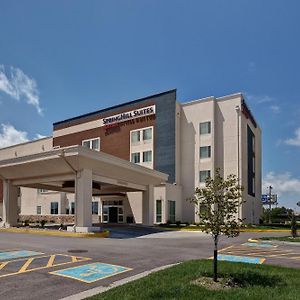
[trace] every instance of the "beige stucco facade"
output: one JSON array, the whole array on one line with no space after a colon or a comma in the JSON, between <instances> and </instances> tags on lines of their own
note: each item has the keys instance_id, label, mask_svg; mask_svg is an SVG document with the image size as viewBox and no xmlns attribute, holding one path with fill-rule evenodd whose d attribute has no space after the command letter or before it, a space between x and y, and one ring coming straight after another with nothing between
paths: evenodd
<instances>
[{"instance_id":1,"label":"beige stucco facade","mask_svg":"<svg viewBox=\"0 0 300 300\"><path fill-rule=\"evenodd\" d=\"M245 203L241 206L237 217L244 219L244 223L258 223L261 212L261 131L245 102L242 94L239 93L219 98L211 97L184 103L176 102L175 112L175 181L153 186L153 195L151 195L152 202L143 206L143 194L152 192L139 190L125 191L115 189L114 193L92 197L92 202L97 202L97 210L93 217L93 222L110 222L109 209L115 207L118 217L116 222L123 223L130 222L143 223L143 219L150 218L148 224L165 223L169 221L198 222L197 213L197 208L187 200L192 196L196 187L205 185L200 179L200 172L209 172L212 177L216 168L220 168L222 175L236 174L244 187L243 196ZM72 211L72 206L75 202L74 193L54 191L42 191L27 187L21 187L21 198L20 215L29 216L38 214L53 216L52 203L58 203L57 215L70 215ZM53 145L53 138L61 138L65 135L94 130L99 125L98 120L94 120L54 131L53 136L0 150L0 161L45 152L59 148ZM152 140L146 140L134 141L130 138L128 160L131 160L132 153L140 153L151 152L152 158L150 162L139 162L138 164L146 168L155 169L155 163L156 149L155 140L158 128L143 125L130 131L130 137L135 130L140 132L138 136L142 136L145 129L152 128ZM254 182L253 192L250 196L248 189L249 165L248 140L249 128L255 137L255 165L252 174ZM209 123L210 131L206 134L200 133L200 123ZM200 157L200 147L209 148L209 157ZM145 208L152 212L145 217ZM87 172L84 177L94 176ZM170 216L173 207L175 215ZM84 190L77 193L87 194ZM81 186L85 186L84 181Z\"/></svg>"}]
</instances>

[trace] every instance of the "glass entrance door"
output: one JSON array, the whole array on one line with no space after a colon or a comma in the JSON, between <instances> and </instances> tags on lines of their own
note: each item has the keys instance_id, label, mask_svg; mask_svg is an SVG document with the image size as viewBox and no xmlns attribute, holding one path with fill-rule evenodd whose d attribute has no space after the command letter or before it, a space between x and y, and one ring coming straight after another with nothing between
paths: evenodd
<instances>
[{"instance_id":1,"label":"glass entrance door","mask_svg":"<svg viewBox=\"0 0 300 300\"><path fill-rule=\"evenodd\" d=\"M116 200L118 201L113 200L109 200L107 201L103 201L103 207L102 211L103 219L103 223L123 223L124 221L124 216L123 201L121 200Z\"/></svg>"},{"instance_id":2,"label":"glass entrance door","mask_svg":"<svg viewBox=\"0 0 300 300\"><path fill-rule=\"evenodd\" d=\"M118 207L114 207L113 206L109 207L109 222L112 223L117 223L118 221Z\"/></svg>"}]
</instances>

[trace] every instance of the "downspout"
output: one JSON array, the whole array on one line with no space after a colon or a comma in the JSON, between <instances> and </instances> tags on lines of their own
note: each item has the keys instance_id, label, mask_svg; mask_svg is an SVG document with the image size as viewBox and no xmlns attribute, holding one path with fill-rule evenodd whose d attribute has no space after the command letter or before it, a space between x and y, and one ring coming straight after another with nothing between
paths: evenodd
<instances>
[{"instance_id":1,"label":"downspout","mask_svg":"<svg viewBox=\"0 0 300 300\"><path fill-rule=\"evenodd\" d=\"M237 113L237 175L239 184L241 184L240 175L240 124L239 120L240 112L241 110L239 105L238 104L235 108L235 109ZM238 219L241 219L241 203L238 207Z\"/></svg>"}]
</instances>

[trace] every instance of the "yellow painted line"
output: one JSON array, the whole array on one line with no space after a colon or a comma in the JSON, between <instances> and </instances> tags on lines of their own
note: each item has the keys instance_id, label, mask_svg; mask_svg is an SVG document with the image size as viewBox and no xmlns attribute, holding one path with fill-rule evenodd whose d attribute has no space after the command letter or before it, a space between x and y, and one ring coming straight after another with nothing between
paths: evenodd
<instances>
[{"instance_id":1,"label":"yellow painted line","mask_svg":"<svg viewBox=\"0 0 300 300\"><path fill-rule=\"evenodd\" d=\"M56 255L51 255L48 262L46 267L52 267L55 259Z\"/></svg>"},{"instance_id":2,"label":"yellow painted line","mask_svg":"<svg viewBox=\"0 0 300 300\"><path fill-rule=\"evenodd\" d=\"M106 231L98 233L82 233L68 232L52 230L39 230L33 229L13 228L0 228L0 232L20 233L25 234L34 234L50 236L74 237L81 238L105 238L109 236L109 231Z\"/></svg>"},{"instance_id":3,"label":"yellow painted line","mask_svg":"<svg viewBox=\"0 0 300 300\"><path fill-rule=\"evenodd\" d=\"M72 260L72 262L78 262L77 257L75 256L71 256Z\"/></svg>"},{"instance_id":4,"label":"yellow painted line","mask_svg":"<svg viewBox=\"0 0 300 300\"><path fill-rule=\"evenodd\" d=\"M226 251L226 250L231 248L235 246L234 245L230 245L232 246L229 246L219 250L218 252L221 252Z\"/></svg>"},{"instance_id":5,"label":"yellow painted line","mask_svg":"<svg viewBox=\"0 0 300 300\"><path fill-rule=\"evenodd\" d=\"M260 248L248 247L250 248L236 249L234 248L230 251L247 252L257 252L274 253L290 253L294 251L289 249L288 250L282 249L277 249Z\"/></svg>"},{"instance_id":6,"label":"yellow painted line","mask_svg":"<svg viewBox=\"0 0 300 300\"><path fill-rule=\"evenodd\" d=\"M22 273L26 271L28 267L34 259L35 258L29 258L23 266L22 266L18 272L18 273Z\"/></svg>"},{"instance_id":7,"label":"yellow painted line","mask_svg":"<svg viewBox=\"0 0 300 300\"><path fill-rule=\"evenodd\" d=\"M2 270L8 263L9 262L4 262L0 264L0 270Z\"/></svg>"},{"instance_id":8,"label":"yellow painted line","mask_svg":"<svg viewBox=\"0 0 300 300\"><path fill-rule=\"evenodd\" d=\"M264 258L261 258L259 262L261 263L259 264L265 263L263 262L267 259Z\"/></svg>"},{"instance_id":9,"label":"yellow painted line","mask_svg":"<svg viewBox=\"0 0 300 300\"><path fill-rule=\"evenodd\" d=\"M270 252L252 252L248 251L250 252L233 251L232 252L228 252L228 253L233 254L242 255L261 256L269 256L271 255ZM282 253L277 253L279 254L273 254L275 257L275 255L279 255Z\"/></svg>"},{"instance_id":10,"label":"yellow painted line","mask_svg":"<svg viewBox=\"0 0 300 300\"><path fill-rule=\"evenodd\" d=\"M7 274L0 275L0 278L16 275L39 270L45 269L53 267L60 266L68 264L74 263L72 256L63 254L56 254L53 256L59 256L70 257L71 259L71 261L54 264L52 266L48 267L49 260L47 264L47 265L40 267L33 268L31 269L27 269L31 262L35 259L41 258L48 257L50 256L49 261L53 255L46 255L37 257L33 257L27 260L26 262L18 272L15 272ZM83 257L76 257L76 262L80 262L85 261L92 260L91 258ZM25 260L24 257L23 259L13 260L5 262L6 264L15 262ZM4 265L3 269L5 267Z\"/></svg>"},{"instance_id":11,"label":"yellow painted line","mask_svg":"<svg viewBox=\"0 0 300 300\"><path fill-rule=\"evenodd\" d=\"M277 254L269 255L269 257L286 256L287 255L297 255L300 253L284 253L280 254Z\"/></svg>"},{"instance_id":12,"label":"yellow painted line","mask_svg":"<svg viewBox=\"0 0 300 300\"><path fill-rule=\"evenodd\" d=\"M250 238L249 237L248 242L259 243L259 240Z\"/></svg>"}]
</instances>

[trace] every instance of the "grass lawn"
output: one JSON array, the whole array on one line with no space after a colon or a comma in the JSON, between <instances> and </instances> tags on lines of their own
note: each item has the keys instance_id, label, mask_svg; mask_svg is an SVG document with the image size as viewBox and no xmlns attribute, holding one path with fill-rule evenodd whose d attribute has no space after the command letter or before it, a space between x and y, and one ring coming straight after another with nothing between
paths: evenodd
<instances>
[{"instance_id":1,"label":"grass lawn","mask_svg":"<svg viewBox=\"0 0 300 300\"><path fill-rule=\"evenodd\" d=\"M141 299L183 299L188 300L201 299L205 300L209 299L230 300L234 299L243 300L249 299L258 300L265 300L269 299L276 300L280 300L299 299L300 291L300 270L275 266L225 262L219 262L219 274L223 277L230 278L239 287L228 288L220 290L211 290L192 283L196 279L203 276L212 276L212 261L208 260L198 260L196 261L189 261L162 271L148 275L148 276L138 280L110 290L102 294L89 298L93 300L100 299L118 300Z\"/></svg>"},{"instance_id":2,"label":"grass lawn","mask_svg":"<svg viewBox=\"0 0 300 300\"><path fill-rule=\"evenodd\" d=\"M287 231L291 230L289 226L281 226L263 225L259 225L257 226L248 226L242 227L241 231L252 232L268 230L277 231L283 230ZM163 229L174 230L181 230L186 231L184 230L193 231L201 231L201 228L204 227L200 225L194 226L196 225L180 226L181 225L178 226L174 224L175 225L165 225L159 226Z\"/></svg>"},{"instance_id":3,"label":"grass lawn","mask_svg":"<svg viewBox=\"0 0 300 300\"><path fill-rule=\"evenodd\" d=\"M300 236L295 237L297 238L293 238L290 236L286 236L282 237L263 237L259 239L262 240L272 240L283 241L292 242L296 242L300 243Z\"/></svg>"}]
</instances>

